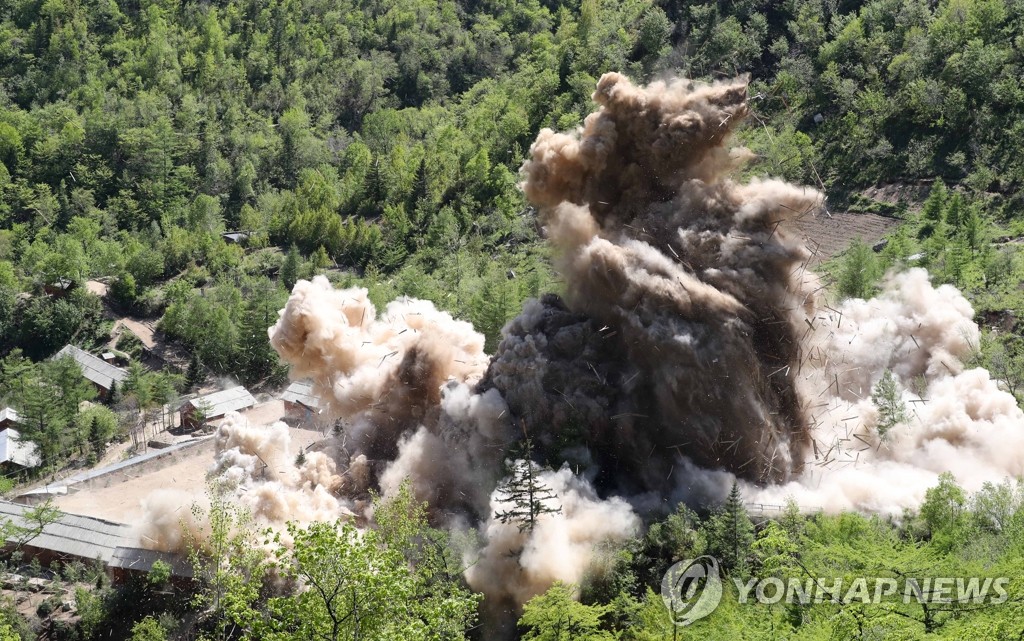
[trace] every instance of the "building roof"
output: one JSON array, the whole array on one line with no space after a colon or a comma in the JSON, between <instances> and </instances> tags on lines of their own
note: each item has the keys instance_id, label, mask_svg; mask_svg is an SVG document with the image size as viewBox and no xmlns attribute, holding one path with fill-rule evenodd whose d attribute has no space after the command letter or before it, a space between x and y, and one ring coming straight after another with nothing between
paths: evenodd
<instances>
[{"instance_id":1,"label":"building roof","mask_svg":"<svg viewBox=\"0 0 1024 641\"><path fill-rule=\"evenodd\" d=\"M222 238L227 241L234 243L239 243L244 240L248 240L249 236L250 236L249 232L242 231L238 232L228 232L222 234Z\"/></svg>"},{"instance_id":2,"label":"building roof","mask_svg":"<svg viewBox=\"0 0 1024 641\"><path fill-rule=\"evenodd\" d=\"M312 383L308 381L293 381L281 395L282 401L297 403L301 404L311 409L318 409L320 405L319 398L313 394L312 387Z\"/></svg>"},{"instance_id":3,"label":"building roof","mask_svg":"<svg viewBox=\"0 0 1024 641\"><path fill-rule=\"evenodd\" d=\"M167 563L170 567L172 576L192 578L194 570L188 559L184 555L162 552L134 547L122 546L115 549L109 562L108 567L119 568L148 573L152 568L154 563L159 560Z\"/></svg>"},{"instance_id":4,"label":"building roof","mask_svg":"<svg viewBox=\"0 0 1024 641\"><path fill-rule=\"evenodd\" d=\"M40 462L37 445L29 441L22 440L17 430L13 429L0 430L0 463L11 462L26 468L37 466Z\"/></svg>"},{"instance_id":5,"label":"building roof","mask_svg":"<svg viewBox=\"0 0 1024 641\"><path fill-rule=\"evenodd\" d=\"M17 412L13 408L7 407L2 408L4 409L0 409L0 424L7 422L16 423L20 423L20 418Z\"/></svg>"},{"instance_id":6,"label":"building roof","mask_svg":"<svg viewBox=\"0 0 1024 641\"><path fill-rule=\"evenodd\" d=\"M116 548L133 544L135 537L130 526L90 517L61 513L54 522L46 524L41 534L26 543L35 548L42 549L86 559L98 559L105 563L109 563ZM24 517L25 513L35 508L0 500L0 519L9 520L16 525L28 526L29 522Z\"/></svg>"},{"instance_id":7,"label":"building roof","mask_svg":"<svg viewBox=\"0 0 1024 641\"><path fill-rule=\"evenodd\" d=\"M188 401L183 405L183 409L205 407L207 418L219 417L231 411L237 411L254 406L257 400L241 385L227 390L195 398Z\"/></svg>"},{"instance_id":8,"label":"building roof","mask_svg":"<svg viewBox=\"0 0 1024 641\"><path fill-rule=\"evenodd\" d=\"M128 372L121 368L114 366L91 354L71 345L67 345L52 358L72 357L80 367L85 378L106 390L110 390L114 381L121 383L128 377Z\"/></svg>"}]
</instances>

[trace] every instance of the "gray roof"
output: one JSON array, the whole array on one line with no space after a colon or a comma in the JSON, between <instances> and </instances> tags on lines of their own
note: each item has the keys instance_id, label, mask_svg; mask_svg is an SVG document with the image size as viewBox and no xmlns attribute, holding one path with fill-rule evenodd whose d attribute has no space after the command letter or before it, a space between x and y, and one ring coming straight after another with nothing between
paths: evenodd
<instances>
[{"instance_id":1,"label":"gray roof","mask_svg":"<svg viewBox=\"0 0 1024 641\"><path fill-rule=\"evenodd\" d=\"M18 431L14 429L7 429L0 432L0 463L12 462L22 467L36 467L40 462L37 445L27 440L22 440Z\"/></svg>"},{"instance_id":2,"label":"gray roof","mask_svg":"<svg viewBox=\"0 0 1024 641\"><path fill-rule=\"evenodd\" d=\"M184 555L157 551L134 547L121 546L115 549L108 565L117 568L121 568L147 573L151 570L154 563L159 560L165 562L170 566L172 576L192 578L194 571L192 565Z\"/></svg>"},{"instance_id":3,"label":"gray roof","mask_svg":"<svg viewBox=\"0 0 1024 641\"><path fill-rule=\"evenodd\" d=\"M52 358L72 357L80 367L85 378L105 389L110 390L114 381L121 382L127 378L128 374L126 370L112 365L72 345L67 345Z\"/></svg>"},{"instance_id":4,"label":"gray roof","mask_svg":"<svg viewBox=\"0 0 1024 641\"><path fill-rule=\"evenodd\" d=\"M37 548L86 559L98 559L105 563L109 563L116 548L134 544L136 539L129 526L91 517L61 513L56 521L46 525L40 535L29 541L27 545ZM17 525L27 526L28 522L24 518L24 514L34 508L5 501L0 501L0 519L10 520Z\"/></svg>"},{"instance_id":5,"label":"gray roof","mask_svg":"<svg viewBox=\"0 0 1024 641\"><path fill-rule=\"evenodd\" d=\"M0 423L3 423L9 421L13 423L20 423L20 418L18 414L14 409L9 407L4 407L6 408L0 409Z\"/></svg>"},{"instance_id":6,"label":"gray roof","mask_svg":"<svg viewBox=\"0 0 1024 641\"><path fill-rule=\"evenodd\" d=\"M256 405L256 400L242 385L230 389L189 400L183 405L182 409L206 407L206 419L214 418L222 416L231 411L238 411Z\"/></svg>"},{"instance_id":7,"label":"gray roof","mask_svg":"<svg viewBox=\"0 0 1024 641\"><path fill-rule=\"evenodd\" d=\"M312 383L308 381L296 381L291 383L281 396L282 401L298 403L312 409L319 409L320 402L318 397L313 394L312 387Z\"/></svg>"}]
</instances>

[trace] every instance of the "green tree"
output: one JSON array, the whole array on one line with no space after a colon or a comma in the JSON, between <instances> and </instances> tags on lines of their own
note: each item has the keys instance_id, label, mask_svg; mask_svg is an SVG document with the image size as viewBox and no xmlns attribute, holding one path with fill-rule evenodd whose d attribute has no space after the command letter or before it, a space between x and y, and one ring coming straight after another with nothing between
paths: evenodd
<instances>
[{"instance_id":1,"label":"green tree","mask_svg":"<svg viewBox=\"0 0 1024 641\"><path fill-rule=\"evenodd\" d=\"M314 523L303 529L293 524L288 524L288 533L295 541L293 547L279 549L277 563L278 572L286 578L300 582L308 588L293 595L273 598L267 603L271 616L265 639L315 638L333 641L344 639L431 639L434 633L420 617L424 613L415 599L419 591L415 574L406 563L401 551L385 545L374 529L360 534L350 523ZM466 623L457 619L448 623L448 629L463 627ZM464 616L468 612L458 607L449 614ZM461 629L456 636L448 638L464 638Z\"/></svg>"},{"instance_id":2,"label":"green tree","mask_svg":"<svg viewBox=\"0 0 1024 641\"><path fill-rule=\"evenodd\" d=\"M879 436L884 438L889 430L893 427L908 420L907 408L901 397L901 393L895 378L890 370L886 369L878 382L872 389L871 399L877 409L879 414L876 426Z\"/></svg>"},{"instance_id":3,"label":"green tree","mask_svg":"<svg viewBox=\"0 0 1024 641\"><path fill-rule=\"evenodd\" d=\"M754 536L754 528L744 505L738 483L734 481L726 502L712 517L708 524L708 550L716 556L724 569L742 573L748 570Z\"/></svg>"},{"instance_id":4,"label":"green tree","mask_svg":"<svg viewBox=\"0 0 1024 641\"><path fill-rule=\"evenodd\" d=\"M877 269L877 258L870 247L857 238L847 250L841 263L837 283L838 294L844 298L870 298L874 290L878 276Z\"/></svg>"},{"instance_id":5,"label":"green tree","mask_svg":"<svg viewBox=\"0 0 1024 641\"><path fill-rule=\"evenodd\" d=\"M299 272L301 265L301 257L296 246L292 244L286 256L281 268L280 274L281 282L284 286L286 290L291 291L299 278Z\"/></svg>"},{"instance_id":6,"label":"green tree","mask_svg":"<svg viewBox=\"0 0 1024 641\"><path fill-rule=\"evenodd\" d=\"M277 354L269 344L268 329L277 321L277 310L283 306L280 290L267 280L260 286L254 287L250 304L246 307L239 325L238 358L238 366L237 371L245 384L250 385L270 380L274 382L284 382L288 370L281 364Z\"/></svg>"},{"instance_id":7,"label":"green tree","mask_svg":"<svg viewBox=\"0 0 1024 641\"><path fill-rule=\"evenodd\" d=\"M253 630L259 622L253 605L258 599L267 567L264 553L259 549L257 535L252 525L251 514L232 501L223 487L211 483L207 492L210 502L208 509L193 503L191 510L195 520L209 524L209 535L201 541L188 536L186 541L199 589L193 599L193 605L201 609L201 620L205 628L212 630L216 639L228 639L230 626L238 625L247 630Z\"/></svg>"},{"instance_id":8,"label":"green tree","mask_svg":"<svg viewBox=\"0 0 1024 641\"><path fill-rule=\"evenodd\" d=\"M60 519L61 513L53 504L51 498L46 501L24 512L19 522L9 519L0 522L0 536L14 551L18 551L37 537L42 534L46 528Z\"/></svg>"},{"instance_id":9,"label":"green tree","mask_svg":"<svg viewBox=\"0 0 1024 641\"><path fill-rule=\"evenodd\" d=\"M934 181L928 196L921 210L921 218L925 225L931 225L928 234L929 236L939 223L945 220L946 216L947 190L943 181L939 178Z\"/></svg>"},{"instance_id":10,"label":"green tree","mask_svg":"<svg viewBox=\"0 0 1024 641\"><path fill-rule=\"evenodd\" d=\"M611 641L617 637L603 628L602 618L611 610L611 605L591 606L582 604L573 598L572 586L557 582L544 593L533 598L524 605L523 613L519 620L519 627L525 632L521 638L525 641Z\"/></svg>"},{"instance_id":11,"label":"green tree","mask_svg":"<svg viewBox=\"0 0 1024 641\"><path fill-rule=\"evenodd\" d=\"M114 437L118 429L118 417L113 411L106 407L98 405L89 408L78 414L75 420L79 442L88 446L89 450L95 454L97 458L102 457L110 440Z\"/></svg>"},{"instance_id":12,"label":"green tree","mask_svg":"<svg viewBox=\"0 0 1024 641\"><path fill-rule=\"evenodd\" d=\"M147 616L132 627L132 631L131 641L167 641L167 634L155 618Z\"/></svg>"},{"instance_id":13,"label":"green tree","mask_svg":"<svg viewBox=\"0 0 1024 641\"><path fill-rule=\"evenodd\" d=\"M188 388L193 389L202 384L205 379L205 374L197 351L193 351L190 356L189 365L186 374L186 384Z\"/></svg>"},{"instance_id":14,"label":"green tree","mask_svg":"<svg viewBox=\"0 0 1024 641\"><path fill-rule=\"evenodd\" d=\"M540 467L530 459L532 448L530 440L527 436L522 443L517 455L523 457L514 459L510 464L508 478L498 485L497 493L502 503L509 505L508 509L496 512L494 517L503 523L516 523L521 532L532 532L539 518L547 514L561 514L561 507L556 504L557 496L539 477Z\"/></svg>"},{"instance_id":15,"label":"green tree","mask_svg":"<svg viewBox=\"0 0 1024 641\"><path fill-rule=\"evenodd\" d=\"M943 552L948 552L963 544L968 530L967 496L963 489L959 486L951 473L946 472L939 475L939 484L928 490L920 509L920 515L926 526L931 538L931 544L937 549Z\"/></svg>"},{"instance_id":16,"label":"green tree","mask_svg":"<svg viewBox=\"0 0 1024 641\"><path fill-rule=\"evenodd\" d=\"M381 543L388 548L399 552L413 572L412 581L418 616L427 626L434 638L461 639L467 630L472 629L481 596L469 591L463 579L464 568L462 555L452 544L449 535L446 531L430 527L428 520L428 507L426 503L418 501L413 494L410 483L406 478L395 494L387 499L374 497L374 518Z\"/></svg>"},{"instance_id":17,"label":"green tree","mask_svg":"<svg viewBox=\"0 0 1024 641\"><path fill-rule=\"evenodd\" d=\"M119 275L110 286L109 295L112 301L121 309L130 311L136 303L138 296L138 291L135 278L131 273L126 271Z\"/></svg>"}]
</instances>

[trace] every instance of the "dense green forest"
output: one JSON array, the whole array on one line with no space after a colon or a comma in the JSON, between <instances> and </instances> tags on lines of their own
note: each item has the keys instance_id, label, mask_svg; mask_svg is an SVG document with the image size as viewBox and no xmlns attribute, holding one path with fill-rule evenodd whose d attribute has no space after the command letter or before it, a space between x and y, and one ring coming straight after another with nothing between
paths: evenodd
<instances>
[{"instance_id":1,"label":"dense green forest","mask_svg":"<svg viewBox=\"0 0 1024 641\"><path fill-rule=\"evenodd\" d=\"M1005 272L1007 258L986 244L984 234L1011 236L1023 166L1019 158L1024 91L1020 88L1022 6L1001 1L837 3L815 2L704 4L588 1L578 3L191 3L15 2L0 9L0 191L0 351L18 349L37 360L73 340L87 347L105 337L95 302L84 292L59 299L16 297L66 279L110 278L109 302L123 312L162 318L162 330L196 351L205 368L254 383L274 374L262 342L245 340L283 301L283 292L296 278L327 270L338 283L363 282L380 302L401 293L427 298L476 323L494 346L499 328L528 296L556 287L538 243L538 229L515 183L525 150L540 127L570 129L593 108L588 96L601 72L620 69L642 81L666 74L711 78L749 73L754 113L740 139L760 156L749 173L778 175L824 188L835 206L907 210L861 199L858 189L880 183L944 180L987 225L953 258L961 264L946 268L942 277L969 287L977 273ZM248 233L245 249L221 238L225 230Z\"/></svg>"},{"instance_id":2,"label":"dense green forest","mask_svg":"<svg viewBox=\"0 0 1024 641\"><path fill-rule=\"evenodd\" d=\"M914 263L966 291L982 319L997 319L1003 331L988 333L977 358L1016 392L1024 391L1024 347L1014 324L1024 312L1024 268L1015 241L1024 234L1020 194L1024 181L1024 4L1018 0L801 0L704 3L657 1L242 0L163 2L96 0L11 0L0 5L0 402L21 408L47 465L98 456L129 422L217 373L271 389L285 377L264 333L296 280L323 272L338 285L366 285L377 304L404 294L428 299L477 325L493 351L501 328L528 297L559 289L532 213L517 186L519 167L539 128L572 129L594 108L589 97L600 74L616 69L641 82L675 74L708 80L749 73L752 116L738 139L758 155L745 174L778 176L818 187L829 195L829 208L882 213L905 220L880 253L860 243L827 268L839 296L869 296L887 268ZM1024 556L1020 487L1006 483L970 497L946 478L919 513L898 518L790 514L754 525L735 500L713 515L681 510L606 558L603 569L579 586L556 586L527 605L518 631L526 639L1020 638L1024 621L1019 601L987 609L826 603L805 607L739 605L728 589L720 613L688 630L672 626L656 592L663 571L675 560L732 549L729 571L734 576L929 572L1010 576L1017 595ZM441 558L415 559L424 521L395 519L395 529L359 542L350 532L309 531L308 558L282 560L291 568L316 565L342 548L354 573L370 565L389 568L374 589L432 607L414 613L379 610L375 638L482 638L471 614L475 601ZM90 350L107 343L111 327L104 310L151 320L192 357L187 371L147 372L137 365L111 405L78 410L94 393L76 382L67 362L45 360L69 342ZM335 612L312 599L245 592L245 578L268 570L241 553L230 573L206 575L205 630L212 637L286 638L299 628L322 639ZM81 592L82 622L58 638L103 639L112 627L137 639L164 639L195 604L166 596L166 576L150 584ZM866 197L864 188L891 183L915 187L928 198L883 202ZM0 639L33 638L36 632L11 615ZM88 291L87 279L103 279L110 288L103 300ZM70 568L67 581L80 585L83 569ZM237 552L252 541L224 543ZM240 244L223 233L242 232Z\"/></svg>"}]
</instances>

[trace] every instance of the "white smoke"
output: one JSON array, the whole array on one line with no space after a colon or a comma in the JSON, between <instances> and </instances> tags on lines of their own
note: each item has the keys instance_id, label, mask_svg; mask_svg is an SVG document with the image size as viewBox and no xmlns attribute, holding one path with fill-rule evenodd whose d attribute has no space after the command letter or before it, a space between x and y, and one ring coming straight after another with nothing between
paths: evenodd
<instances>
[{"instance_id":1,"label":"white smoke","mask_svg":"<svg viewBox=\"0 0 1024 641\"><path fill-rule=\"evenodd\" d=\"M986 482L1024 475L1024 416L1013 396L1001 388L985 369L964 370L964 363L979 346L980 335L970 303L952 285L932 286L924 269L913 269L889 277L880 295L870 300L851 299L832 310L824 309L815 318L816 330L806 347L805 397L811 406L813 449L802 477L786 484L764 487L747 486L746 493L756 502L780 503L792 495L802 506L830 511L857 510L895 514L920 505L927 489L936 484L939 473L952 472L966 489L976 492ZM880 437L877 428L879 413L871 399L873 389L888 368L895 375L908 418Z\"/></svg>"}]
</instances>

